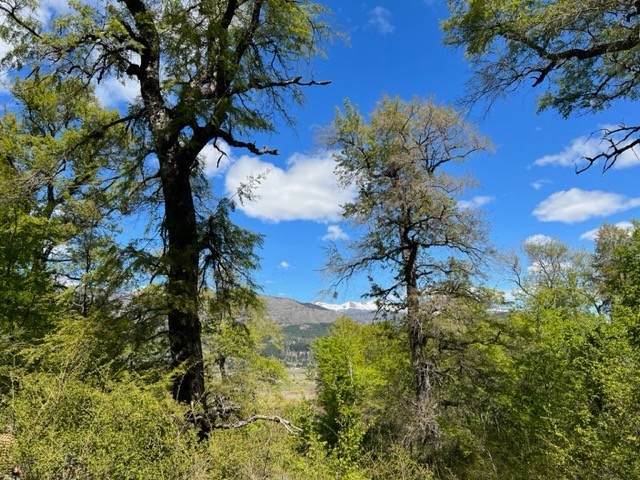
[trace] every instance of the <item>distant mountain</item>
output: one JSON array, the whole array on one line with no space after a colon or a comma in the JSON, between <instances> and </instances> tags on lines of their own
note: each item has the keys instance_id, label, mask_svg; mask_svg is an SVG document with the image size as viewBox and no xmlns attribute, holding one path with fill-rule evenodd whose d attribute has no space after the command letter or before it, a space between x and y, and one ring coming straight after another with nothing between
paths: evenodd
<instances>
[{"instance_id":1,"label":"distant mountain","mask_svg":"<svg viewBox=\"0 0 640 480\"><path fill-rule=\"evenodd\" d=\"M375 318L375 307L372 308L369 304L354 302L347 302L346 304L336 305L318 302L313 304L309 303L302 303L292 299L267 296L263 296L269 314L276 324L283 325L309 325L333 323L341 316L347 316L361 323L370 323Z\"/></svg>"},{"instance_id":2,"label":"distant mountain","mask_svg":"<svg viewBox=\"0 0 640 480\"><path fill-rule=\"evenodd\" d=\"M311 359L311 344L317 339L325 335L332 324L341 316L347 316L360 323L366 324L372 322L376 313L372 305L355 302L350 302L340 305L321 303L302 303L292 299L279 297L263 296L268 314L276 324L280 325L284 334L284 349L271 348L270 354L280 358L289 367L307 367Z\"/></svg>"},{"instance_id":3,"label":"distant mountain","mask_svg":"<svg viewBox=\"0 0 640 480\"><path fill-rule=\"evenodd\" d=\"M314 305L319 306L325 308L329 310L338 311L353 310L376 311L377 309L375 302L358 302L350 301L345 303L339 304L334 304L322 302L314 302Z\"/></svg>"}]
</instances>

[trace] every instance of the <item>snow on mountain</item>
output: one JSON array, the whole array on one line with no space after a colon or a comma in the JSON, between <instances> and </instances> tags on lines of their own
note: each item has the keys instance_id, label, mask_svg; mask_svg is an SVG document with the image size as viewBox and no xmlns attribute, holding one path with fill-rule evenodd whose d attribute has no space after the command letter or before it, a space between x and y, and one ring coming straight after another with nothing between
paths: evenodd
<instances>
[{"instance_id":1,"label":"snow on mountain","mask_svg":"<svg viewBox=\"0 0 640 480\"><path fill-rule=\"evenodd\" d=\"M263 296L267 311L276 324L283 325L311 325L335 322L340 316L345 315L354 320L360 323L366 324L372 322L376 314L375 304L371 304L354 302L348 302L342 305L315 303L301 303L292 299L280 297ZM325 307L327 305L332 308Z\"/></svg>"},{"instance_id":2,"label":"snow on mountain","mask_svg":"<svg viewBox=\"0 0 640 480\"><path fill-rule=\"evenodd\" d=\"M340 304L336 304L321 302L314 302L314 304L323 308L334 311L359 310L372 311L376 311L377 307L374 301L366 302L361 302L350 301Z\"/></svg>"}]
</instances>

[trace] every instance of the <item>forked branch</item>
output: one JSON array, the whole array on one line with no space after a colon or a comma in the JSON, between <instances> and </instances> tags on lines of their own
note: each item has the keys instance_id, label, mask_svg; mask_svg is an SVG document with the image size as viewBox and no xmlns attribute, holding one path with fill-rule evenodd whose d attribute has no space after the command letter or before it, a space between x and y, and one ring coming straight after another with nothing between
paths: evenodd
<instances>
[{"instance_id":1,"label":"forked branch","mask_svg":"<svg viewBox=\"0 0 640 480\"><path fill-rule=\"evenodd\" d=\"M231 423L223 424L216 424L212 425L212 429L232 429L244 427L257 421L267 421L281 424L290 434L296 435L303 431L302 428L295 425L290 421L277 416L254 415L246 419Z\"/></svg>"}]
</instances>

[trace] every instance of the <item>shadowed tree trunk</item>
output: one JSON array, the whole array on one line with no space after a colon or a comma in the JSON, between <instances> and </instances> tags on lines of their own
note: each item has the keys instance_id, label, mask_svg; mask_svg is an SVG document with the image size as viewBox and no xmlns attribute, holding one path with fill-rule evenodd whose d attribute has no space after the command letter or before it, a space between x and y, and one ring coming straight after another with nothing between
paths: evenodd
<instances>
[{"instance_id":1,"label":"shadowed tree trunk","mask_svg":"<svg viewBox=\"0 0 640 480\"><path fill-rule=\"evenodd\" d=\"M262 0L210 0L199 2L153 2L146 0L122 0L118 2L80 2L65 13L64 28L42 25L34 18L31 2L23 3L4 11L6 16L0 38L16 48L15 57L6 61L17 70L33 64L32 74L74 76L85 86L92 87L107 80L126 80L138 86L139 97L129 103L125 115L104 125L104 129L125 124L140 133L140 170L147 176L144 166L147 159L157 159L160 171L145 178L143 185L159 178L160 189L148 191L153 203L164 206L162 227L165 251L160 274L165 277L168 303L168 326L172 368L177 371L173 389L174 397L181 402L192 403L203 399L205 388L200 319L198 315L199 283L205 274L199 268L206 242L203 238L205 215L198 211L192 182L198 177L198 156L205 146L242 148L256 155L278 153L275 149L257 146L244 138L256 132L274 133L277 116L292 124L289 107L302 101L302 87L329 83L303 79L300 68L321 50L322 38L330 35L329 25L319 19L325 9L311 2ZM247 285L247 274L254 262L250 258L244 262L226 259L231 268L221 269L224 283L231 286ZM237 248L215 253L214 258L234 252L249 255L256 238L242 233L246 241Z\"/></svg>"},{"instance_id":2,"label":"shadowed tree trunk","mask_svg":"<svg viewBox=\"0 0 640 480\"><path fill-rule=\"evenodd\" d=\"M184 368L174 379L173 395L177 400L187 403L202 398L205 389L203 360L201 342L201 325L198 314L199 247L195 210L188 166L194 162L181 163L171 158L161 160L161 178L165 207L164 228L166 232L168 246L167 257L168 261L167 284L167 292L169 300L168 327L172 362L171 366Z\"/></svg>"}]
</instances>

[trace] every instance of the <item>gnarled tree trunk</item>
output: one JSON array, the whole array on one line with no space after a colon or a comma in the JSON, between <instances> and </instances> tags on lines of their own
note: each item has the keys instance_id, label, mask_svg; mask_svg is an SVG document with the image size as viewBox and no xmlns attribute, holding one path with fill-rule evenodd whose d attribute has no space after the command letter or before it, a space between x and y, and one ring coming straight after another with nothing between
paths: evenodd
<instances>
[{"instance_id":1,"label":"gnarled tree trunk","mask_svg":"<svg viewBox=\"0 0 640 480\"><path fill-rule=\"evenodd\" d=\"M205 391L204 371L201 341L201 325L198 314L199 247L195 208L190 180L190 167L193 162L185 162L169 156L160 159L162 188L165 208L165 216L164 227L166 231L168 245L167 258L168 262L167 283L167 292L169 300L168 326L173 368L179 367L183 369L175 377L173 387L173 396L178 401L188 403L201 399Z\"/></svg>"}]
</instances>

